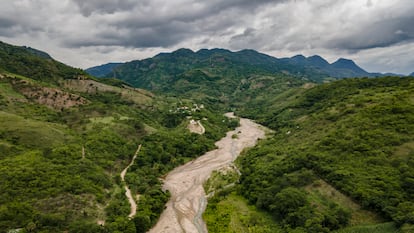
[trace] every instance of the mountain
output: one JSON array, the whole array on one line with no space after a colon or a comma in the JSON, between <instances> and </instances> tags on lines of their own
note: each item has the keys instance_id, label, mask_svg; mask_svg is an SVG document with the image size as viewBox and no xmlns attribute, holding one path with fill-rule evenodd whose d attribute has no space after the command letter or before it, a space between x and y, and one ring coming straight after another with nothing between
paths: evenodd
<instances>
[{"instance_id":1,"label":"mountain","mask_svg":"<svg viewBox=\"0 0 414 233\"><path fill-rule=\"evenodd\" d=\"M317 55L313 55L315 56L308 57L307 60L309 63L309 65L322 68L329 66L329 63L323 58Z\"/></svg>"},{"instance_id":2,"label":"mountain","mask_svg":"<svg viewBox=\"0 0 414 233\"><path fill-rule=\"evenodd\" d=\"M80 69L73 68L55 60L46 53L35 49L23 46L16 46L0 42L0 69L2 70L21 75L26 76L39 81L51 82L56 83L60 79L69 79L76 78L79 76L88 76L87 73Z\"/></svg>"},{"instance_id":3,"label":"mountain","mask_svg":"<svg viewBox=\"0 0 414 233\"><path fill-rule=\"evenodd\" d=\"M285 61L284 62L296 65L300 67L311 67L324 68L328 66L329 66L329 64L326 60L321 57L317 55L312 56L310 57L306 57L302 55L297 55L290 58L282 58L281 60Z\"/></svg>"},{"instance_id":4,"label":"mountain","mask_svg":"<svg viewBox=\"0 0 414 233\"><path fill-rule=\"evenodd\" d=\"M106 77L104 76L110 73L118 66L122 64L123 63L108 63L103 65L102 65L86 69L85 71L91 75L95 76L96 77Z\"/></svg>"},{"instance_id":5,"label":"mountain","mask_svg":"<svg viewBox=\"0 0 414 233\"><path fill-rule=\"evenodd\" d=\"M342 78L343 77L367 77L372 75L358 66L356 65L354 61L348 59L340 58L335 62L330 65L330 69L329 69L331 73L341 73Z\"/></svg>"},{"instance_id":6,"label":"mountain","mask_svg":"<svg viewBox=\"0 0 414 233\"><path fill-rule=\"evenodd\" d=\"M409 75L410 76L414 77L414 72Z\"/></svg>"},{"instance_id":7,"label":"mountain","mask_svg":"<svg viewBox=\"0 0 414 233\"><path fill-rule=\"evenodd\" d=\"M327 76L338 78L361 77L367 77L384 76L381 74L369 73L364 70L357 65L351 60L340 58L335 63L330 64L323 58L317 55L309 57L305 57L302 55L297 55L290 58L282 58L283 61L287 63L292 64L299 67L308 68L312 68Z\"/></svg>"},{"instance_id":8,"label":"mountain","mask_svg":"<svg viewBox=\"0 0 414 233\"><path fill-rule=\"evenodd\" d=\"M110 64L87 69L90 74L94 75L110 77L116 77L130 83L135 86L155 90L163 89L159 84L168 81L173 81L177 76L194 69L212 70L217 76L229 75L229 68L233 73L242 73L245 77L253 73L259 73L273 75L283 73L295 77L312 81L321 82L331 77L335 78L356 77L362 76L371 77L380 75L382 74L369 73L365 71L350 60L344 59L340 59L331 65L324 59L317 55L306 57L299 55L289 58L283 58L279 59L253 50L242 50L237 52L233 52L223 49L202 49L196 52L186 49L180 49L171 53L162 53L151 58L123 63ZM220 70L226 70L226 74L220 73Z\"/></svg>"}]
</instances>

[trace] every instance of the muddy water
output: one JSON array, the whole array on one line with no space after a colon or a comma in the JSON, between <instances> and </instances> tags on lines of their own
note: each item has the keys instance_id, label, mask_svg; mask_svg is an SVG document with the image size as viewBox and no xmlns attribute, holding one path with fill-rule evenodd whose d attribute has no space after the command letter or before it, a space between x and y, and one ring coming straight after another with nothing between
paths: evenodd
<instances>
[{"instance_id":1,"label":"muddy water","mask_svg":"<svg viewBox=\"0 0 414 233\"><path fill-rule=\"evenodd\" d=\"M170 172L166 178L163 187L171 192L171 197L164 211L155 227L148 232L153 233L178 233L182 232L191 233L203 233L207 232L207 228L201 216L205 209L207 202L202 184L205 182L213 171L232 163L244 148L254 146L259 138L263 138L265 134L262 128L257 124L247 119L241 118L239 127L233 131L228 132L226 136L216 143L218 149L208 152L202 156L179 167ZM232 138L233 134L238 134L237 138ZM232 117L231 113L226 116Z\"/></svg>"}]
</instances>

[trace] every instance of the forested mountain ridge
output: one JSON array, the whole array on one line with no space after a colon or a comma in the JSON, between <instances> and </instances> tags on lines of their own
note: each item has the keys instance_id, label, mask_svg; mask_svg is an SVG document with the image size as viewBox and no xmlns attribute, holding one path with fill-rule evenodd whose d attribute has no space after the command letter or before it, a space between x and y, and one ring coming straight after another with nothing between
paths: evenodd
<instances>
[{"instance_id":1,"label":"forested mountain ridge","mask_svg":"<svg viewBox=\"0 0 414 233\"><path fill-rule=\"evenodd\" d=\"M104 77L108 74L112 72L116 67L122 64L123 63L108 63L106 64L94 67L89 68L85 70L86 72L95 77Z\"/></svg>"},{"instance_id":2,"label":"forested mountain ridge","mask_svg":"<svg viewBox=\"0 0 414 233\"><path fill-rule=\"evenodd\" d=\"M0 42L0 70L6 71L17 74L29 77L34 80L43 81L50 83L55 83L61 79L68 79L75 78L81 75L85 76L89 76L85 71L67 66L62 63L55 60L49 55L47 53L31 48L23 46L15 46Z\"/></svg>"},{"instance_id":3,"label":"forested mountain ridge","mask_svg":"<svg viewBox=\"0 0 414 233\"><path fill-rule=\"evenodd\" d=\"M130 83L135 86L149 89L166 91L162 87L167 83L176 82L180 75L193 70L201 70L217 78L227 76L234 78L238 76L246 76L253 73L260 73L270 75L277 75L282 73L302 79L319 82L332 78L359 77L368 77L381 76L381 74L375 73L369 73L358 66L352 61L342 58L331 64L321 57L316 55L307 58L301 55L298 55L291 58L283 58L279 59L253 50L242 50L237 52L233 52L223 49L202 49L196 52L186 49L180 49L170 53L161 53L151 58L123 63L115 66L109 66L113 69L107 69L109 64L104 65L87 69L93 75L98 73L102 76L119 78ZM221 69L225 69L224 73Z\"/></svg>"}]
</instances>

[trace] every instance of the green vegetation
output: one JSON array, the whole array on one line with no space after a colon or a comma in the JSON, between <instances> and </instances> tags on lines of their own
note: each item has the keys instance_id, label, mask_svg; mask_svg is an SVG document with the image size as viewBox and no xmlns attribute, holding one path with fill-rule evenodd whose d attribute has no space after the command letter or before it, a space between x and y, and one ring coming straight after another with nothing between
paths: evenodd
<instances>
[{"instance_id":1,"label":"green vegetation","mask_svg":"<svg viewBox=\"0 0 414 233\"><path fill-rule=\"evenodd\" d=\"M146 105L138 105L113 92L77 93L90 102L81 106L57 110L41 105L21 94L21 87L11 80L20 80L19 76L10 77L9 73L1 79L2 87L6 91L1 93L3 103L0 110L0 146L2 150L0 160L1 190L0 229L7 230L21 228L34 229L38 231L51 232L67 230L75 232L91 229L90 231L128 232L145 231L155 223L170 195L161 191L159 178L175 167L215 147L214 142L223 136L226 131L237 126L237 123L205 108L191 111L192 102L184 101L177 103L154 99ZM125 179L133 192L140 194L138 214L132 221L127 218L130 207L121 188L119 174L129 161L134 153L138 144L144 145L135 163L129 170ZM187 117L203 121L207 131L204 135L192 134L186 129ZM180 112L170 112L176 105L189 106L190 111ZM41 86L43 84L24 78L31 82L25 84L24 88L33 85ZM98 227L96 221L105 221L104 227ZM146 132L149 127L152 132Z\"/></svg>"},{"instance_id":2,"label":"green vegetation","mask_svg":"<svg viewBox=\"0 0 414 233\"><path fill-rule=\"evenodd\" d=\"M246 50L234 53L230 51L221 49L203 50L195 52L183 48L172 53L160 54L152 58L139 61L132 61L118 66L108 73L107 77L116 77L136 87L147 89L157 94L173 96L201 101L210 108L219 108L224 109L243 106L244 102L265 90L270 90L269 94L286 90L285 86L293 86L298 83L303 83L300 78L307 80L323 80L326 76L317 71L302 69L266 55L250 50Z\"/></svg>"},{"instance_id":3,"label":"green vegetation","mask_svg":"<svg viewBox=\"0 0 414 233\"><path fill-rule=\"evenodd\" d=\"M87 73L80 69L76 69L65 65L53 59L46 53L36 50L32 48L9 45L0 41L0 70L6 71L28 77L35 80L43 81L49 83L57 83L61 79L71 79L76 78L81 75L84 76L88 76Z\"/></svg>"},{"instance_id":4,"label":"green vegetation","mask_svg":"<svg viewBox=\"0 0 414 233\"><path fill-rule=\"evenodd\" d=\"M217 171L213 171L211 175L207 181L203 184L203 187L207 195L213 194L214 192L218 192L234 185L238 182L239 178L239 174L232 168L234 167L230 167Z\"/></svg>"},{"instance_id":5,"label":"green vegetation","mask_svg":"<svg viewBox=\"0 0 414 233\"><path fill-rule=\"evenodd\" d=\"M364 226L365 225L355 227L351 227L336 231L338 233L395 233L400 232L396 227L394 223L390 222L391 223L385 223L372 225L368 225ZM403 232L405 231L403 229L402 233ZM406 231L405 232L409 232L411 231Z\"/></svg>"},{"instance_id":6,"label":"green vegetation","mask_svg":"<svg viewBox=\"0 0 414 233\"><path fill-rule=\"evenodd\" d=\"M161 54L151 59L130 62L115 68L113 74L123 80L104 79L99 82L82 71L67 66L54 60L48 54L29 48L0 44L0 233L20 228L22 232L146 232L157 220L170 194L162 191L160 179L172 169L214 148L214 142L239 123L222 116L223 110L231 110L242 116L249 117L270 128L275 132L237 160L242 176L231 170L214 173L205 186L208 193L217 193L210 200L204 217L211 232L414 232L414 80L410 78L387 77L375 79L362 78L334 81L318 70L282 63L262 54L248 50L233 53L225 50L201 50L196 53L183 49L170 54ZM138 203L138 214L132 220L127 217L130 210L119 174L130 161L139 143L143 147L126 176L126 181ZM186 127L190 120L201 121L206 130L204 135L190 133ZM330 80L333 82L316 85L308 80ZM129 84L148 89L158 95L141 90L130 88Z\"/></svg>"},{"instance_id":7,"label":"green vegetation","mask_svg":"<svg viewBox=\"0 0 414 233\"><path fill-rule=\"evenodd\" d=\"M270 233L277 232L283 232L281 227L269 215L262 211L257 209L254 205L248 205L246 199L237 194L234 184L238 181L239 175L235 170L230 167L228 168L213 172L211 176L204 185L204 188L209 195L214 194L213 196L208 199L208 204L206 210L203 215L203 218L206 223L209 232L213 233L238 232Z\"/></svg>"},{"instance_id":8,"label":"green vegetation","mask_svg":"<svg viewBox=\"0 0 414 233\"><path fill-rule=\"evenodd\" d=\"M267 211L282 222L285 228L304 228L306 232L323 232L343 227L349 224L355 211L346 204L331 198L326 198L307 188L319 179L323 179L345 194L349 196L364 208L378 213L385 219L395 220L397 227L407 224L413 224L412 218L413 208L411 182L413 174L413 151L409 149L413 140L414 120L413 96L414 82L411 78L386 77L378 79L348 79L322 85L303 91L297 91L290 101L268 111L259 118L260 122L277 131L274 136L262 142L239 159L242 175L241 179L242 193L250 202ZM371 218L365 217L369 223Z\"/></svg>"},{"instance_id":9,"label":"green vegetation","mask_svg":"<svg viewBox=\"0 0 414 233\"><path fill-rule=\"evenodd\" d=\"M215 197L209 199L208 207L203 215L203 217L210 233L220 233L235 232L246 233L250 232L255 233L272 233L283 232L281 227L269 216L252 205L248 205L245 199L234 192L227 191L227 192L216 193Z\"/></svg>"},{"instance_id":10,"label":"green vegetation","mask_svg":"<svg viewBox=\"0 0 414 233\"><path fill-rule=\"evenodd\" d=\"M0 233L19 228L24 232L144 232L156 222L170 194L162 192L159 178L175 167L213 148L214 142L223 136L228 130L237 126L237 121L230 120L207 107L198 108L193 101L174 98L158 98L149 93L128 87L123 88L124 83L116 80L105 80L105 82L116 87L90 80L86 77L79 79L65 80L85 73L53 61L50 57L27 48L0 44L0 58L2 71L0 75L0 188ZM128 219L130 207L123 190L119 174L130 161L139 144L143 146L134 165L130 167L126 176L126 181L135 196L139 194L139 206L137 215L132 219ZM202 120L207 132L202 135L190 133L186 127L189 117L196 120ZM76 105L65 105L72 100ZM77 98L67 98L73 94ZM81 85L88 85L87 89ZM32 63L37 65L31 68Z\"/></svg>"}]
</instances>

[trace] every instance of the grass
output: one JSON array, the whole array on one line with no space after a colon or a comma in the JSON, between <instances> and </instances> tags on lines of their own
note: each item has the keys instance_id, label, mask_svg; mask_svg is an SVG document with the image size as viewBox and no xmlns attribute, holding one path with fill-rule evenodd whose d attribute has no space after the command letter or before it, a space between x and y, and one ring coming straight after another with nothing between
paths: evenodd
<instances>
[{"instance_id":1,"label":"grass","mask_svg":"<svg viewBox=\"0 0 414 233\"><path fill-rule=\"evenodd\" d=\"M25 98L24 96L17 92L13 90L13 89L10 83L0 82L0 91L1 95L6 96L9 98L17 99L20 100L24 100Z\"/></svg>"},{"instance_id":2,"label":"grass","mask_svg":"<svg viewBox=\"0 0 414 233\"><path fill-rule=\"evenodd\" d=\"M398 230L393 222L388 222L386 223L375 224L369 225L365 225L350 227L336 231L334 232L337 233L397 233L402 232Z\"/></svg>"},{"instance_id":3,"label":"grass","mask_svg":"<svg viewBox=\"0 0 414 233\"><path fill-rule=\"evenodd\" d=\"M408 159L410 155L414 155L414 141L410 141L410 142L405 143L395 149L394 156L398 158L404 159Z\"/></svg>"},{"instance_id":4,"label":"grass","mask_svg":"<svg viewBox=\"0 0 414 233\"><path fill-rule=\"evenodd\" d=\"M3 72L2 74L6 76L6 78L14 78L18 79L23 80L30 83L31 84L37 84L46 87L55 87L51 83L42 81L41 80L37 80L29 78L25 76L9 72Z\"/></svg>"},{"instance_id":5,"label":"grass","mask_svg":"<svg viewBox=\"0 0 414 233\"><path fill-rule=\"evenodd\" d=\"M247 200L233 192L218 201L214 200L209 200L209 203L203 217L207 225L208 231L211 233L224 233L228 232L241 233L272 233L283 232L279 225L277 225L271 217L265 213L258 210L255 206L247 204Z\"/></svg>"},{"instance_id":6,"label":"grass","mask_svg":"<svg viewBox=\"0 0 414 233\"><path fill-rule=\"evenodd\" d=\"M115 119L115 118L111 116L107 116L103 117L93 117L88 119L92 122L90 123L94 123L111 124Z\"/></svg>"},{"instance_id":7,"label":"grass","mask_svg":"<svg viewBox=\"0 0 414 233\"><path fill-rule=\"evenodd\" d=\"M237 181L238 181L239 177L238 173L231 167L227 167L217 171L213 171L213 172L210 177L203 185L203 187L206 193L209 194L209 193L223 189L227 186L233 184Z\"/></svg>"},{"instance_id":8,"label":"grass","mask_svg":"<svg viewBox=\"0 0 414 233\"><path fill-rule=\"evenodd\" d=\"M362 207L347 196L343 194L327 183L322 180L316 180L313 184L309 185L305 188L310 194L312 200L318 203L323 202L324 199L328 199L334 202L342 207L351 211L352 217L351 215L350 225L353 226L371 224L379 224L385 221L377 214L371 211L366 210L362 209Z\"/></svg>"},{"instance_id":9,"label":"grass","mask_svg":"<svg viewBox=\"0 0 414 233\"><path fill-rule=\"evenodd\" d=\"M207 194L211 193L215 196L209 199L206 210L202 216L205 221L209 232L213 233L217 232L222 233L230 232L239 233L273 233L282 232L281 228L274 221L271 216L259 210L253 205L249 205L246 199L234 192L234 183L238 181L239 175L235 169L235 167L229 166L213 172L211 176L203 186Z\"/></svg>"},{"instance_id":10,"label":"grass","mask_svg":"<svg viewBox=\"0 0 414 233\"><path fill-rule=\"evenodd\" d=\"M45 148L50 147L54 145L61 144L65 143L70 138L67 127L59 124L44 122L39 121L30 119L26 119L17 115L0 111L0 135L3 140L11 142L16 145L21 145L27 147L41 147Z\"/></svg>"}]
</instances>

